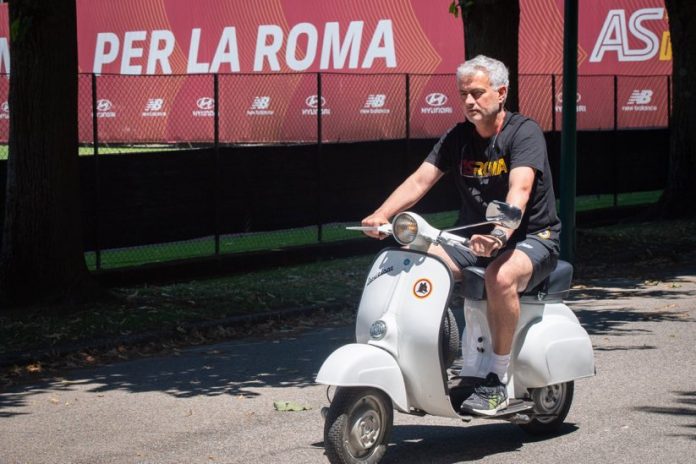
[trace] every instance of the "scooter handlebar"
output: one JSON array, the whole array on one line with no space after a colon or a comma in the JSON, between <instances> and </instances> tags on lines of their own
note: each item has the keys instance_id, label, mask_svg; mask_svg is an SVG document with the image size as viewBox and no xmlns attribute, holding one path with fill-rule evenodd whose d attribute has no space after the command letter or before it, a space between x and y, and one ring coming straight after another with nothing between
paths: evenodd
<instances>
[{"instance_id":1,"label":"scooter handlebar","mask_svg":"<svg viewBox=\"0 0 696 464\"><path fill-rule=\"evenodd\" d=\"M440 233L440 242L460 249L469 250L468 246L470 241L468 238L459 236L445 231Z\"/></svg>"},{"instance_id":2,"label":"scooter handlebar","mask_svg":"<svg viewBox=\"0 0 696 464\"><path fill-rule=\"evenodd\" d=\"M371 231L386 235L392 235L392 223L388 223L380 226L349 226L345 228L348 230L353 230L357 231L366 232Z\"/></svg>"}]
</instances>

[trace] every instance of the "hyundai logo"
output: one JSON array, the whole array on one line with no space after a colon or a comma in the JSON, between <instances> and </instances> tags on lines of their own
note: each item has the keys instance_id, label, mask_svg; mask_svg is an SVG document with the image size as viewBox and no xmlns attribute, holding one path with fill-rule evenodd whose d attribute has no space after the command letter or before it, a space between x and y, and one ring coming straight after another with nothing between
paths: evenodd
<instances>
[{"instance_id":1,"label":"hyundai logo","mask_svg":"<svg viewBox=\"0 0 696 464\"><path fill-rule=\"evenodd\" d=\"M558 92L557 97L557 102L559 103L563 103L563 94L562 92ZM576 103L579 103L581 100L581 94L578 92L576 96Z\"/></svg>"},{"instance_id":2,"label":"hyundai logo","mask_svg":"<svg viewBox=\"0 0 696 464\"><path fill-rule=\"evenodd\" d=\"M97 101L97 103L96 107L98 112L105 112L109 111L112 107L113 106L111 102L107 99L101 99Z\"/></svg>"},{"instance_id":3,"label":"hyundai logo","mask_svg":"<svg viewBox=\"0 0 696 464\"><path fill-rule=\"evenodd\" d=\"M212 110L215 106L215 102L214 98L208 97L203 97L198 99L196 103L198 108L202 110Z\"/></svg>"},{"instance_id":4,"label":"hyundai logo","mask_svg":"<svg viewBox=\"0 0 696 464\"><path fill-rule=\"evenodd\" d=\"M441 93L431 93L425 97L426 103L431 106L438 107L443 106L448 100L447 96Z\"/></svg>"},{"instance_id":5,"label":"hyundai logo","mask_svg":"<svg viewBox=\"0 0 696 464\"><path fill-rule=\"evenodd\" d=\"M318 106L319 99L317 95L310 95L305 101L306 105L311 108L317 108ZM326 100L322 95L321 100L321 106L325 108L326 102Z\"/></svg>"}]
</instances>

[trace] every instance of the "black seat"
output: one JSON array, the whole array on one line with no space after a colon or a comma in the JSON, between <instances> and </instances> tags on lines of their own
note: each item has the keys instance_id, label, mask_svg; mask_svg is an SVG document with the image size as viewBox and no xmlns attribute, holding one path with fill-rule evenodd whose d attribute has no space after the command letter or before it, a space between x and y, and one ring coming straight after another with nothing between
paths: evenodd
<instances>
[{"instance_id":1,"label":"black seat","mask_svg":"<svg viewBox=\"0 0 696 464\"><path fill-rule=\"evenodd\" d=\"M571 264L565 261L559 260L555 268L547 278L538 285L521 293L520 300L524 302L559 302L568 296L573 274L573 268ZM462 281L464 294L464 298L475 300L486 300L485 281L484 283L485 268L476 266L464 268Z\"/></svg>"}]
</instances>

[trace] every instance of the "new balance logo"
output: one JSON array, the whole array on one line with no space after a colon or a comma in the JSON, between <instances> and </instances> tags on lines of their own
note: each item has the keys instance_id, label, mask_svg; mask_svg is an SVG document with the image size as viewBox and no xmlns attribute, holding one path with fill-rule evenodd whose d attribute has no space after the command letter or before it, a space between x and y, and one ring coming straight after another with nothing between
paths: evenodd
<instances>
[{"instance_id":1,"label":"new balance logo","mask_svg":"<svg viewBox=\"0 0 696 464\"><path fill-rule=\"evenodd\" d=\"M274 111L269 109L271 100L271 97L267 96L256 96L253 101L250 107L247 111L247 115L254 116L270 116L274 114Z\"/></svg>"},{"instance_id":2,"label":"new balance logo","mask_svg":"<svg viewBox=\"0 0 696 464\"><path fill-rule=\"evenodd\" d=\"M648 89L643 90L634 90L627 101L627 105L646 105L650 103L653 95L653 91Z\"/></svg>"},{"instance_id":3,"label":"new balance logo","mask_svg":"<svg viewBox=\"0 0 696 464\"><path fill-rule=\"evenodd\" d=\"M382 108L386 101L386 95L382 94L372 94L368 96L363 108L369 109L367 108Z\"/></svg>"},{"instance_id":4,"label":"new balance logo","mask_svg":"<svg viewBox=\"0 0 696 464\"><path fill-rule=\"evenodd\" d=\"M654 94L653 90L647 89L635 89L630 95L626 103L621 109L627 112L654 112L658 110L657 105L651 105L652 99Z\"/></svg>"},{"instance_id":5,"label":"new balance logo","mask_svg":"<svg viewBox=\"0 0 696 464\"><path fill-rule=\"evenodd\" d=\"M384 108L387 98L385 94L370 94L367 98L362 109L361 108L360 113L365 114L386 114L390 113L390 109Z\"/></svg>"},{"instance_id":6,"label":"new balance logo","mask_svg":"<svg viewBox=\"0 0 696 464\"><path fill-rule=\"evenodd\" d=\"M162 110L165 101L161 98L150 98L147 102L144 110L141 116L148 117L161 117L166 116L166 112Z\"/></svg>"}]
</instances>

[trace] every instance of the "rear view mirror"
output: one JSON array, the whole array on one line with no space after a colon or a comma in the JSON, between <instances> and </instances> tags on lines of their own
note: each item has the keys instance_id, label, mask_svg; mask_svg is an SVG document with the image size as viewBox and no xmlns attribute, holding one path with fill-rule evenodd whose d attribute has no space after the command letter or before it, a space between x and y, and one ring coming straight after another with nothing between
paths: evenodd
<instances>
[{"instance_id":1,"label":"rear view mirror","mask_svg":"<svg viewBox=\"0 0 696 464\"><path fill-rule=\"evenodd\" d=\"M487 221L511 229L517 229L521 223L522 215L521 209L513 205L495 200L488 205L486 212L486 217Z\"/></svg>"}]
</instances>

